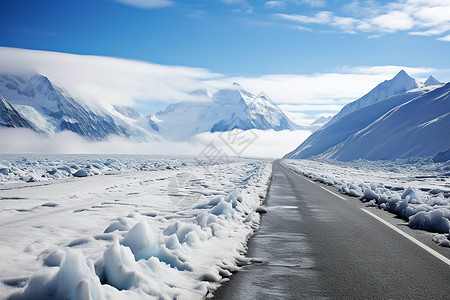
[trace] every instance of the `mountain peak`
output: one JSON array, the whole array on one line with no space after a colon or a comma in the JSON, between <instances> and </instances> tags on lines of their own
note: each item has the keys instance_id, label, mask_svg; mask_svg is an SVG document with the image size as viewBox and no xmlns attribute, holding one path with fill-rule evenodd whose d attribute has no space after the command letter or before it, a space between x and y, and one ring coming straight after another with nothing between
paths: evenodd
<instances>
[{"instance_id":1,"label":"mountain peak","mask_svg":"<svg viewBox=\"0 0 450 300\"><path fill-rule=\"evenodd\" d=\"M401 79L411 79L413 78L409 76L406 72L407 71L402 70L397 73L397 75L392 79L396 80Z\"/></svg>"},{"instance_id":2,"label":"mountain peak","mask_svg":"<svg viewBox=\"0 0 450 300\"><path fill-rule=\"evenodd\" d=\"M440 82L432 76L430 75L427 80L426 80L424 84L427 86L433 85L437 85L442 83Z\"/></svg>"},{"instance_id":3,"label":"mountain peak","mask_svg":"<svg viewBox=\"0 0 450 300\"><path fill-rule=\"evenodd\" d=\"M242 86L238 83L236 82L233 83L231 88L234 89L239 90L243 90Z\"/></svg>"}]
</instances>

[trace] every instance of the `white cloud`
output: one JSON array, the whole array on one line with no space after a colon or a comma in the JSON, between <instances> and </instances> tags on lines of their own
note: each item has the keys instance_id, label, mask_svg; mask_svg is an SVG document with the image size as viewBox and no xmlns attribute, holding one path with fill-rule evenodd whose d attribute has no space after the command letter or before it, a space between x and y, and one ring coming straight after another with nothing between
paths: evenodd
<instances>
[{"instance_id":1,"label":"white cloud","mask_svg":"<svg viewBox=\"0 0 450 300\"><path fill-rule=\"evenodd\" d=\"M303 112L315 111L313 112L320 111L333 111L336 113L340 110L342 109L343 105L329 104L301 104L297 105L287 104L282 104L278 106L284 111Z\"/></svg>"},{"instance_id":2,"label":"white cloud","mask_svg":"<svg viewBox=\"0 0 450 300\"><path fill-rule=\"evenodd\" d=\"M449 35L442 37L438 38L438 40L443 41L445 41L450 42L450 35Z\"/></svg>"},{"instance_id":3,"label":"white cloud","mask_svg":"<svg viewBox=\"0 0 450 300\"><path fill-rule=\"evenodd\" d=\"M216 147L222 150L230 156L236 155L225 143L220 137L221 133L217 132L213 133L206 132L193 137L189 142L174 142L163 140L148 142L143 142L135 141L121 137L113 136L104 141L98 142L87 141L74 133L69 131L64 131L49 137L37 133L29 129L17 128L4 128L0 127L0 140L5 141L0 148L0 154L105 154L141 154L164 155L199 155L209 143L213 142ZM277 158L294 149L310 135L310 131L281 131L277 132L272 130L267 131L252 130L244 133L258 136L242 153L241 156L264 157ZM272 147L275 143L278 147Z\"/></svg>"},{"instance_id":4,"label":"white cloud","mask_svg":"<svg viewBox=\"0 0 450 300\"><path fill-rule=\"evenodd\" d=\"M265 3L265 7L269 8L270 9L279 8L283 8L285 6L283 1L268 1Z\"/></svg>"},{"instance_id":5,"label":"white cloud","mask_svg":"<svg viewBox=\"0 0 450 300\"><path fill-rule=\"evenodd\" d=\"M302 23L307 24L327 24L331 22L333 15L331 12L325 11L321 11L323 12L319 12L313 16L309 16L294 14L274 14L277 16L283 19Z\"/></svg>"},{"instance_id":6,"label":"white cloud","mask_svg":"<svg viewBox=\"0 0 450 300\"><path fill-rule=\"evenodd\" d=\"M364 66L360 67L342 67L339 72L307 75L285 74L280 74L266 75L258 77L235 77L214 82L210 82L211 86L219 87L234 81L239 83L246 89L254 93L262 91L266 92L276 103L289 104L308 104L312 105L319 104L342 104L358 98L368 92L378 84L386 79L390 79L403 69L412 76L421 76L426 77L431 74L436 74L437 70L430 68L416 68L400 66Z\"/></svg>"},{"instance_id":7,"label":"white cloud","mask_svg":"<svg viewBox=\"0 0 450 300\"><path fill-rule=\"evenodd\" d=\"M321 7L326 6L326 1L320 0L280 0L276 1L268 1L264 4L266 8L272 9L276 9L285 8L288 3L299 5L301 4L306 5L313 7Z\"/></svg>"},{"instance_id":8,"label":"white cloud","mask_svg":"<svg viewBox=\"0 0 450 300\"><path fill-rule=\"evenodd\" d=\"M132 6L140 8L147 9L159 8L169 6L173 4L173 2L169 0L115 0L118 2Z\"/></svg>"},{"instance_id":9,"label":"white cloud","mask_svg":"<svg viewBox=\"0 0 450 300\"><path fill-rule=\"evenodd\" d=\"M401 11L394 11L376 17L370 20L371 23L375 25L380 29L392 32L403 30L408 30L414 27L414 22L412 18L406 13Z\"/></svg>"},{"instance_id":10,"label":"white cloud","mask_svg":"<svg viewBox=\"0 0 450 300\"><path fill-rule=\"evenodd\" d=\"M279 18L303 24L315 24L326 25L346 33L365 32L374 33L370 36L379 36L384 33L393 33L401 31L405 31L411 35L434 36L450 31L450 1L446 0L399 0L382 5L374 1L354 1L343 6L343 11L350 15L346 16L338 16L334 12L326 11L316 12L310 16L306 15L292 14L274 14Z\"/></svg>"},{"instance_id":11,"label":"white cloud","mask_svg":"<svg viewBox=\"0 0 450 300\"><path fill-rule=\"evenodd\" d=\"M48 77L54 82L68 90L72 94L88 102L98 102L105 104L133 105L137 102L160 101L171 102L195 99L188 93L193 90L205 87L205 81L222 77L221 75L212 73L206 69L177 66L168 66L149 63L140 61L98 56L77 55L53 52L28 50L21 49L0 47L0 72L5 73L37 72Z\"/></svg>"}]
</instances>

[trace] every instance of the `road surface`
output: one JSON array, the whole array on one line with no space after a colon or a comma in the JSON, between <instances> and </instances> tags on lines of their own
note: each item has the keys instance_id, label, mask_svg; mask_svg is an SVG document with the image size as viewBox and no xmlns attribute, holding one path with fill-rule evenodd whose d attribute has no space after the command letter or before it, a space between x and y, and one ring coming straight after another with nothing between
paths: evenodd
<instances>
[{"instance_id":1,"label":"road surface","mask_svg":"<svg viewBox=\"0 0 450 300\"><path fill-rule=\"evenodd\" d=\"M339 194L336 189L322 184L315 183L287 169L275 161L273 167L273 180L265 203L270 211L262 217L260 228L250 240L248 256L262 259L264 263L251 265L244 267L214 293L215 299L450 299L450 250L433 244L430 233L409 229L405 222L388 213L372 207L368 207L357 199Z\"/></svg>"}]
</instances>

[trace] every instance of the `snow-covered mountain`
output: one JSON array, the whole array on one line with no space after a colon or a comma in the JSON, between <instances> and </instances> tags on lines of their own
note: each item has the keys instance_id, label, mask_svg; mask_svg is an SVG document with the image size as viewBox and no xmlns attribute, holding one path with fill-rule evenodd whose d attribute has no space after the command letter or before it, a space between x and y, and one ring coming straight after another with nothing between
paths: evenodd
<instances>
[{"instance_id":1,"label":"snow-covered mountain","mask_svg":"<svg viewBox=\"0 0 450 300\"><path fill-rule=\"evenodd\" d=\"M325 126L328 126L334 123L338 120L347 115L357 110L370 105L376 102L386 98L393 95L400 94L413 89L423 86L420 82L411 77L402 69L395 77L390 80L387 80L379 84L373 89L368 93L362 97L344 106L341 111L332 118Z\"/></svg>"},{"instance_id":2,"label":"snow-covered mountain","mask_svg":"<svg viewBox=\"0 0 450 300\"><path fill-rule=\"evenodd\" d=\"M123 116L131 119L136 120L143 118L143 117L141 114L131 107L127 106L122 106L114 105L113 107L115 111L119 113Z\"/></svg>"},{"instance_id":3,"label":"snow-covered mountain","mask_svg":"<svg viewBox=\"0 0 450 300\"><path fill-rule=\"evenodd\" d=\"M272 103L266 95L262 93L257 96L245 91L239 84L235 83L229 88L215 92L209 100L206 98L208 94L202 93L202 101L194 102L182 102L171 104L163 110L151 116L147 117L148 127L159 133L163 136L175 140L184 140L196 134L204 132L221 132L236 129L248 130L253 129L267 130L272 129L276 131L285 130L294 130L298 126L290 120L287 116Z\"/></svg>"},{"instance_id":4,"label":"snow-covered mountain","mask_svg":"<svg viewBox=\"0 0 450 300\"><path fill-rule=\"evenodd\" d=\"M344 115L333 123L327 125L315 132L298 147L293 151L287 154L284 158L307 158L312 156L342 160L352 160L362 158L373 160L382 159L393 159L402 157L423 156L435 155L450 148L450 138L448 118L450 111L450 100L448 96L448 85L423 85L421 87L376 101L372 104Z\"/></svg>"},{"instance_id":5,"label":"snow-covered mountain","mask_svg":"<svg viewBox=\"0 0 450 300\"><path fill-rule=\"evenodd\" d=\"M430 75L426 81L423 83L427 86L434 85L438 85L442 83L440 82L432 76Z\"/></svg>"},{"instance_id":6,"label":"snow-covered mountain","mask_svg":"<svg viewBox=\"0 0 450 300\"><path fill-rule=\"evenodd\" d=\"M227 89L221 90L210 96L206 90L197 90L192 92L191 96L196 97L198 102L183 102L171 104L163 110L153 115L145 117L131 107L117 105L104 107L97 104L88 104L71 96L67 91L53 83L45 76L35 74L30 76L0 75L0 96L4 97L0 103L0 126L6 127L24 127L31 128L40 133L52 134L65 130L69 130L93 140L100 140L112 135L137 138L143 140L153 140L161 137L173 140L186 140L199 133L208 132L226 131L235 129L286 130L298 129L298 125L289 120L270 100L264 93L256 96L244 90L240 85L236 84Z\"/></svg>"},{"instance_id":7,"label":"snow-covered mountain","mask_svg":"<svg viewBox=\"0 0 450 300\"><path fill-rule=\"evenodd\" d=\"M4 97L19 116L27 122L29 126L38 132L50 134L65 130L72 131L84 137L94 140L100 140L110 135L129 136L139 136L142 132L129 127L127 123L115 117L99 106L90 106L79 100L75 100L68 92L52 83L47 77L37 74L29 76L0 75L0 95ZM14 123L11 127L28 127ZM4 119L6 115L2 110L1 117Z\"/></svg>"},{"instance_id":8,"label":"snow-covered mountain","mask_svg":"<svg viewBox=\"0 0 450 300\"><path fill-rule=\"evenodd\" d=\"M450 83L447 84L413 99L393 109L371 124L350 137L342 144L326 156L343 161L347 161L361 158L371 160L390 160L400 158L435 156L439 153L450 148Z\"/></svg>"},{"instance_id":9,"label":"snow-covered mountain","mask_svg":"<svg viewBox=\"0 0 450 300\"><path fill-rule=\"evenodd\" d=\"M310 124L313 125L323 125L330 121L332 118L332 116L327 117L323 116L321 116L312 123Z\"/></svg>"},{"instance_id":10,"label":"snow-covered mountain","mask_svg":"<svg viewBox=\"0 0 450 300\"><path fill-rule=\"evenodd\" d=\"M1 96L0 97L0 126L6 127L25 128L30 128L31 130L32 126L28 123L28 121L23 118L12 105Z\"/></svg>"}]
</instances>

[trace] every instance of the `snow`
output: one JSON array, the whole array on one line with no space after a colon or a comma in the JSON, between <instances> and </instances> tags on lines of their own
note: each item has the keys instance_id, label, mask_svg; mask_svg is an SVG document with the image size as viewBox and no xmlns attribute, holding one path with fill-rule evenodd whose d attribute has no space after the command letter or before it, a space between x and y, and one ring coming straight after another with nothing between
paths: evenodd
<instances>
[{"instance_id":1,"label":"snow","mask_svg":"<svg viewBox=\"0 0 450 300\"><path fill-rule=\"evenodd\" d=\"M252 262L243 256L246 252L245 244L259 223L259 214L255 213L266 193L271 173L271 161L255 159L234 159L212 163L208 160L193 157L101 156L30 156L26 158L2 155L0 162L12 172L0 176L1 201L0 212L0 224L3 233L0 248L3 258L0 262L0 294L11 299L47 298L52 299L200 299L209 295L242 264ZM168 189L173 178L184 178L182 174L192 174L189 181L182 183L177 192ZM76 179L70 174L76 170L87 170L91 176ZM23 176L34 176L38 182L27 183L22 180ZM196 201L178 205L187 195ZM52 176L46 170L56 171Z\"/></svg>"},{"instance_id":2,"label":"snow","mask_svg":"<svg viewBox=\"0 0 450 300\"><path fill-rule=\"evenodd\" d=\"M241 86L235 83L229 88L220 90L213 94L211 98L205 101L206 95L202 94L199 102L181 102L170 105L163 110L147 118L148 122L148 130L152 128L166 138L173 140L186 140L197 134L207 132L221 132L236 129L246 130L253 129L267 130L272 129L277 131L284 130L292 130L298 127L294 123L269 100L268 96L262 93L256 96L249 92L244 90Z\"/></svg>"},{"instance_id":3,"label":"snow","mask_svg":"<svg viewBox=\"0 0 450 300\"><path fill-rule=\"evenodd\" d=\"M440 82L432 76L430 75L426 81L423 83L427 86L432 85L438 85L442 83Z\"/></svg>"},{"instance_id":4,"label":"snow","mask_svg":"<svg viewBox=\"0 0 450 300\"><path fill-rule=\"evenodd\" d=\"M435 163L429 159L414 158L416 159L389 161L371 161L359 160L351 162L341 162L333 160L283 160L282 163L291 170L320 182L334 186L343 193L358 198L362 201L392 213L408 221L408 226L414 229L418 229L441 234L435 236L434 240L442 246L450 245L445 239L449 236L450 228L450 170L450 163Z\"/></svg>"},{"instance_id":5,"label":"snow","mask_svg":"<svg viewBox=\"0 0 450 300\"><path fill-rule=\"evenodd\" d=\"M329 126L345 116L360 109L373 104L388 97L403 93L407 91L421 87L414 78L412 78L402 69L395 77L390 80L386 80L378 85L368 93L362 97L344 106L341 111L332 118L325 126Z\"/></svg>"},{"instance_id":6,"label":"snow","mask_svg":"<svg viewBox=\"0 0 450 300\"><path fill-rule=\"evenodd\" d=\"M314 133L294 151L286 155L286 158L308 158L313 156L348 161L359 159L378 160L390 160L401 158L435 156L439 153L450 148L450 141L448 129L450 125L450 100L449 96L450 84L445 84L417 89L379 101L372 105L365 107L343 117L334 123ZM443 160L446 155L441 155L437 160Z\"/></svg>"},{"instance_id":7,"label":"snow","mask_svg":"<svg viewBox=\"0 0 450 300\"><path fill-rule=\"evenodd\" d=\"M395 108L365 128L356 133L350 137L332 154L327 155L328 157L344 161L357 159L380 160L390 160L400 158L435 156L440 152L450 148L450 97L449 93L450 89L450 83L437 88Z\"/></svg>"},{"instance_id":8,"label":"snow","mask_svg":"<svg viewBox=\"0 0 450 300\"><path fill-rule=\"evenodd\" d=\"M4 97L17 111L21 117L25 119L36 131L49 135L65 130L69 130L92 140L98 140L114 134L121 136L151 139L153 135L141 128L135 126L131 118L129 123L116 115L119 115L126 119L123 115L113 109L117 114L112 114L105 108L98 105L88 105L80 99L75 99L66 91L62 88L57 86L46 77L38 74L17 76L16 75L0 74L0 95Z\"/></svg>"},{"instance_id":9,"label":"snow","mask_svg":"<svg viewBox=\"0 0 450 300\"><path fill-rule=\"evenodd\" d=\"M341 118L333 124L329 125L327 124L319 130L315 132L309 137L293 151L287 154L285 158L306 158L324 153L329 149L338 145L346 140L354 134L368 126L390 110L426 92L428 90L418 90L416 91L402 94L390 97L369 106L360 109Z\"/></svg>"}]
</instances>

